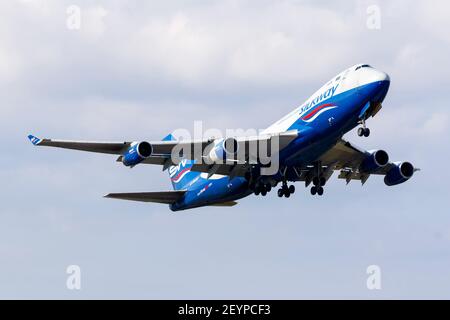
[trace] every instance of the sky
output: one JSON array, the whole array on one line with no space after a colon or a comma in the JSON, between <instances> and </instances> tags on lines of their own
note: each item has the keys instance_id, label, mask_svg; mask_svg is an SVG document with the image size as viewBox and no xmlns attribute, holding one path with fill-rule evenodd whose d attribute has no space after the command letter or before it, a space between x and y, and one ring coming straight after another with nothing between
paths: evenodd
<instances>
[{"instance_id":1,"label":"sky","mask_svg":"<svg viewBox=\"0 0 450 320\"><path fill-rule=\"evenodd\" d=\"M450 214L449 173L450 113L448 103L450 40L449 1L268 1L146 1L96 0L92 1L20 0L0 2L0 133L4 140L0 162L0 298L7 299L317 299L450 299ZM48 138L109 141L158 140L178 127L193 130L194 122L202 120L204 128L233 129L264 129L305 101L312 93L339 72L357 63L367 63L391 75L391 87L381 112L367 123L372 133L369 138L359 138L353 130L345 137L362 148L387 150L392 160L408 160L421 169L409 182L391 188L384 185L381 177L371 177L363 187L355 181L346 186L335 174L328 183L323 197L312 197L300 182L293 197L279 199L274 192L265 198L250 195L233 208L205 208L173 213L164 205L116 201L101 197L110 192L157 191L171 189L167 173L147 164L128 169L116 162L114 156L33 147L26 138L29 133ZM80 266L81 290L71 290L66 286L68 265ZM381 283L380 290L367 289L368 266L379 266ZM79 24L74 23L74 9L80 12Z\"/></svg>"}]
</instances>

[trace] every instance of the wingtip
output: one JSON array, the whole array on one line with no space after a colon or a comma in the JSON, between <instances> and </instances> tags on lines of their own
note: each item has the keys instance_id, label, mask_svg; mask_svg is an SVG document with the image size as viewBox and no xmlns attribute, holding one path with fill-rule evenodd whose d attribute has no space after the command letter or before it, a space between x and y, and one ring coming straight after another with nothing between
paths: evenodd
<instances>
[{"instance_id":1,"label":"wingtip","mask_svg":"<svg viewBox=\"0 0 450 320\"><path fill-rule=\"evenodd\" d=\"M29 134L28 137L28 138L33 145L39 145L41 143L42 139L40 139L33 135Z\"/></svg>"}]
</instances>

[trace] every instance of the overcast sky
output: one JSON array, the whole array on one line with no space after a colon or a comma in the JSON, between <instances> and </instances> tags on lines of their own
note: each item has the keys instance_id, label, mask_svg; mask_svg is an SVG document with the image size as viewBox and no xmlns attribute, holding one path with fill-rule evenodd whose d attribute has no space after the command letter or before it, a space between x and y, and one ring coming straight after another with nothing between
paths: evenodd
<instances>
[{"instance_id":1,"label":"overcast sky","mask_svg":"<svg viewBox=\"0 0 450 320\"><path fill-rule=\"evenodd\" d=\"M18 0L0 2L0 132L4 142L0 159L0 298L446 298L450 298L450 285L449 134L450 4L446 1L201 1L94 1ZM115 162L113 156L32 147L26 138L28 133L47 138L94 140L157 140L176 128L192 129L195 120L203 120L205 128L265 128L295 107L337 73L356 63L369 63L391 75L391 88L381 112L368 123L373 135L366 139L358 138L355 132L347 133L347 139L366 149L384 148L393 160L408 160L422 169L411 181L397 187L385 187L381 177L371 177L363 188L355 181L348 186L335 175L328 184L323 197L313 197L299 182L294 197L279 199L274 192L265 198L250 196L232 208L205 208L173 213L164 205L103 200L104 193L171 190L167 173L156 167L141 165L131 170ZM66 289L66 268L70 265L81 266L81 291ZM381 268L382 290L367 290L367 266L376 264ZM73 29L66 9L75 4L81 11L81 29ZM381 13L380 29L367 28L371 5L377 5Z\"/></svg>"}]
</instances>

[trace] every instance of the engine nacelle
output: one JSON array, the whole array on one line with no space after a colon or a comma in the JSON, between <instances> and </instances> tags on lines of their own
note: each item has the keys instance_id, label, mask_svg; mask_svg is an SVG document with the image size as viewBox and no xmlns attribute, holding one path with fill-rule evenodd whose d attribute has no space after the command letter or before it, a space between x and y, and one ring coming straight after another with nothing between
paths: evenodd
<instances>
[{"instance_id":1,"label":"engine nacelle","mask_svg":"<svg viewBox=\"0 0 450 320\"><path fill-rule=\"evenodd\" d=\"M125 155L123 155L122 159L122 163L126 166L130 166L130 167L134 166L138 164L147 158L151 156L152 152L152 147L150 143L146 142L139 142L141 143L136 143L130 146L130 147Z\"/></svg>"},{"instance_id":2,"label":"engine nacelle","mask_svg":"<svg viewBox=\"0 0 450 320\"><path fill-rule=\"evenodd\" d=\"M370 173L376 170L385 166L389 163L389 157L387 153L383 150L378 150L371 152L371 153L362 163L360 167L360 171L368 173Z\"/></svg>"},{"instance_id":3,"label":"engine nacelle","mask_svg":"<svg viewBox=\"0 0 450 320\"><path fill-rule=\"evenodd\" d=\"M385 184L389 186L397 185L407 181L408 180L413 176L415 170L413 165L411 163L407 162L401 162L403 163L396 164L396 166L391 169L386 175L384 179Z\"/></svg>"},{"instance_id":4,"label":"engine nacelle","mask_svg":"<svg viewBox=\"0 0 450 320\"><path fill-rule=\"evenodd\" d=\"M233 156L237 154L239 147L237 140L233 138L228 138L226 139L219 139L213 142L214 145L207 155L205 161L207 163L222 163L228 159L233 158Z\"/></svg>"}]
</instances>

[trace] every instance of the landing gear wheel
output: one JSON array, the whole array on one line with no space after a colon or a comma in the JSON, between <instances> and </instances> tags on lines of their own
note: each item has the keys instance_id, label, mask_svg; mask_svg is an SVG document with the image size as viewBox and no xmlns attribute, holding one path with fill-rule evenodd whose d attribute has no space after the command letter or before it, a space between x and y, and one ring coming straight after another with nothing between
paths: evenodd
<instances>
[{"instance_id":1,"label":"landing gear wheel","mask_svg":"<svg viewBox=\"0 0 450 320\"><path fill-rule=\"evenodd\" d=\"M317 189L314 185L311 189L311 193L312 195L316 195L317 191Z\"/></svg>"},{"instance_id":2,"label":"landing gear wheel","mask_svg":"<svg viewBox=\"0 0 450 320\"><path fill-rule=\"evenodd\" d=\"M318 186L320 182L320 181L319 177L315 176L312 181L314 186Z\"/></svg>"},{"instance_id":3,"label":"landing gear wheel","mask_svg":"<svg viewBox=\"0 0 450 320\"><path fill-rule=\"evenodd\" d=\"M295 193L295 186L294 185L290 185L288 189L289 193L291 194Z\"/></svg>"},{"instance_id":4,"label":"landing gear wheel","mask_svg":"<svg viewBox=\"0 0 450 320\"><path fill-rule=\"evenodd\" d=\"M323 187L318 187L317 190L317 194L320 196L322 196L324 191Z\"/></svg>"},{"instance_id":5,"label":"landing gear wheel","mask_svg":"<svg viewBox=\"0 0 450 320\"><path fill-rule=\"evenodd\" d=\"M295 187L294 185L290 185L288 188L287 184L283 184L283 186L279 189L278 189L277 193L278 197L282 197L284 196L287 198L289 198L291 194L293 194L295 191Z\"/></svg>"},{"instance_id":6,"label":"landing gear wheel","mask_svg":"<svg viewBox=\"0 0 450 320\"><path fill-rule=\"evenodd\" d=\"M256 196L260 195L265 196L272 190L272 186L269 184L256 184L254 188L254 193Z\"/></svg>"},{"instance_id":7,"label":"landing gear wheel","mask_svg":"<svg viewBox=\"0 0 450 320\"><path fill-rule=\"evenodd\" d=\"M362 137L364 135L365 131L366 130L362 127L359 127L361 128L358 128L357 132L358 136Z\"/></svg>"},{"instance_id":8,"label":"landing gear wheel","mask_svg":"<svg viewBox=\"0 0 450 320\"><path fill-rule=\"evenodd\" d=\"M284 193L283 189L279 188L281 189L278 189L277 193L279 195L277 196L281 198L282 196L283 198Z\"/></svg>"},{"instance_id":9,"label":"landing gear wheel","mask_svg":"<svg viewBox=\"0 0 450 320\"><path fill-rule=\"evenodd\" d=\"M320 186L324 186L326 183L326 179L323 177L321 177L320 180Z\"/></svg>"},{"instance_id":10,"label":"landing gear wheel","mask_svg":"<svg viewBox=\"0 0 450 320\"><path fill-rule=\"evenodd\" d=\"M255 187L255 188L254 192L256 196L258 196L265 190L263 186L258 184Z\"/></svg>"},{"instance_id":11,"label":"landing gear wheel","mask_svg":"<svg viewBox=\"0 0 450 320\"><path fill-rule=\"evenodd\" d=\"M358 136L363 137L361 136L368 137L370 136L370 130L369 128L361 127L359 128L358 128L357 132Z\"/></svg>"}]
</instances>

